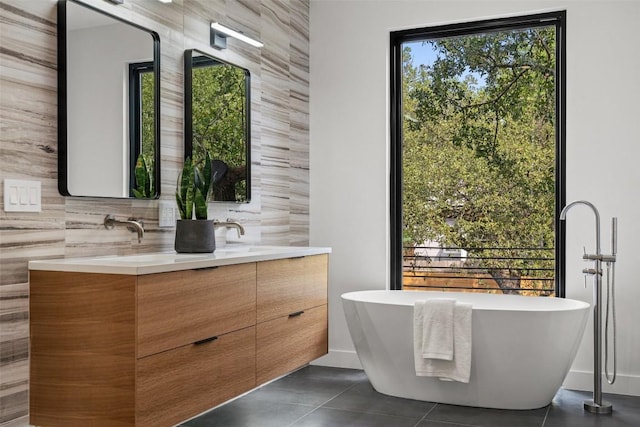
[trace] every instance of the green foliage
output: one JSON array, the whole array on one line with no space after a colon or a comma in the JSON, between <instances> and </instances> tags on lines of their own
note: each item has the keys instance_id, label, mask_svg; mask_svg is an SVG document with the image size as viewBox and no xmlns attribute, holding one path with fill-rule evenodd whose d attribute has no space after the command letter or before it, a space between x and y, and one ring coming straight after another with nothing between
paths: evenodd
<instances>
[{"instance_id":1,"label":"green foliage","mask_svg":"<svg viewBox=\"0 0 640 427\"><path fill-rule=\"evenodd\" d=\"M192 215L194 200L194 180L195 178L193 165L190 156L184 162L182 173L179 175L178 182L178 187L176 193L176 200L181 219L192 219Z\"/></svg>"},{"instance_id":2,"label":"green foliage","mask_svg":"<svg viewBox=\"0 0 640 427\"><path fill-rule=\"evenodd\" d=\"M239 168L245 168L247 163L246 150L246 101L247 97L244 70L234 66L225 64L217 64L212 66L194 67L192 75L192 119L193 141L193 157L195 162L202 162L207 152L213 159L221 159L230 169ZM236 182L236 195L246 195L246 179Z\"/></svg>"},{"instance_id":3,"label":"green foliage","mask_svg":"<svg viewBox=\"0 0 640 427\"><path fill-rule=\"evenodd\" d=\"M141 153L137 159L135 169L134 171L135 175L136 187L131 190L136 198L151 198L155 196L153 177L153 161L146 159L144 154Z\"/></svg>"},{"instance_id":4,"label":"green foliage","mask_svg":"<svg viewBox=\"0 0 640 427\"><path fill-rule=\"evenodd\" d=\"M154 72L146 72L141 75L141 132L141 141L142 147L141 152L149 159L154 159L155 147L154 96Z\"/></svg>"},{"instance_id":5,"label":"green foliage","mask_svg":"<svg viewBox=\"0 0 640 427\"><path fill-rule=\"evenodd\" d=\"M131 189L133 194L136 198L151 198L155 197L153 167L155 155L154 109L154 76L152 72L147 72L141 74L141 147L141 151L136 163L134 172L136 180L136 188Z\"/></svg>"},{"instance_id":6,"label":"green foliage","mask_svg":"<svg viewBox=\"0 0 640 427\"><path fill-rule=\"evenodd\" d=\"M203 164L202 169L192 163L190 156L185 160L182 173L179 176L176 194L176 200L181 219L192 219L194 213L196 219L207 219L207 204L211 189L212 176L211 173L211 159L207 152Z\"/></svg>"},{"instance_id":7,"label":"green foliage","mask_svg":"<svg viewBox=\"0 0 640 427\"><path fill-rule=\"evenodd\" d=\"M491 247L550 249L554 246L555 162L555 33L553 26L535 29L509 31L427 41L437 52L437 59L430 65L416 67L412 65L410 48L404 49L403 130L403 218L406 236L417 246L428 240L437 241L442 245L466 248L472 256L489 257L480 263L491 272L504 290L517 285L497 280L506 277L522 277L530 269L550 267L547 260L506 260L497 258L527 257L540 258L540 252L533 251L480 249Z\"/></svg>"}]
</instances>

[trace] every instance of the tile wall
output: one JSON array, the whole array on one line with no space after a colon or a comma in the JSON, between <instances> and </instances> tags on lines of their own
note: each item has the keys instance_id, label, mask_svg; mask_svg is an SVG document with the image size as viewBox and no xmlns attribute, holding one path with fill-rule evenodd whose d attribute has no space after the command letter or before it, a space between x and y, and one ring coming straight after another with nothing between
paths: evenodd
<instances>
[{"instance_id":1,"label":"tile wall","mask_svg":"<svg viewBox=\"0 0 640 427\"><path fill-rule=\"evenodd\" d=\"M120 7L103 0L82 0L86 3L160 33L161 44L161 112L162 200L173 200L174 186L183 155L183 51L194 47L251 70L252 84L252 202L247 204L211 204L209 217L238 219L248 229L244 241L263 244L308 245L309 171L309 0L174 0L169 5L153 0L126 0ZM28 260L106 254L127 254L172 249L174 228L158 228L157 201L143 201L91 198L64 198L57 191L57 143L56 0L0 0L0 178L37 180L42 182L42 213L15 213L0 211L0 426L26 425L28 409ZM260 50L230 39L227 51L217 51L209 46L209 23L217 20L262 40L266 45ZM104 216L111 213L119 217L135 216L144 219L146 231L142 245L127 229L106 231L102 225Z\"/></svg>"}]
</instances>

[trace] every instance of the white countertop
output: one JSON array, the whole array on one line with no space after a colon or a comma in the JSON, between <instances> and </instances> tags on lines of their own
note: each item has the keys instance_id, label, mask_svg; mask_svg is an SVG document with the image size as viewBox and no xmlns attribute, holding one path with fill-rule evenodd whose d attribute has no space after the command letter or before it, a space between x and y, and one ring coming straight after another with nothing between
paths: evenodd
<instances>
[{"instance_id":1,"label":"white countertop","mask_svg":"<svg viewBox=\"0 0 640 427\"><path fill-rule=\"evenodd\" d=\"M34 270L133 275L140 275L194 269L208 268L228 265L300 257L331 253L331 248L321 247L256 246L228 245L209 254L179 254L174 251L168 252L161 252L133 255L88 257L29 261L28 266L30 270Z\"/></svg>"}]
</instances>

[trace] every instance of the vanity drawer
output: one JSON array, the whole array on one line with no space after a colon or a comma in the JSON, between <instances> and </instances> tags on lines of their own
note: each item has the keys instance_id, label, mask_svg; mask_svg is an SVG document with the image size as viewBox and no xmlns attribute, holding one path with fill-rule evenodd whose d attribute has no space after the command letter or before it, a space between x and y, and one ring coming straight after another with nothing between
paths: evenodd
<instances>
[{"instance_id":1,"label":"vanity drawer","mask_svg":"<svg viewBox=\"0 0 640 427\"><path fill-rule=\"evenodd\" d=\"M136 426L171 426L200 413L255 387L255 325L238 331L218 336L217 339L200 344L192 344L138 360L137 367L136 406Z\"/></svg>"},{"instance_id":2,"label":"vanity drawer","mask_svg":"<svg viewBox=\"0 0 640 427\"><path fill-rule=\"evenodd\" d=\"M327 304L328 255L315 255L305 257L259 262L257 268L257 322L262 322L286 315L296 311Z\"/></svg>"},{"instance_id":3,"label":"vanity drawer","mask_svg":"<svg viewBox=\"0 0 640 427\"><path fill-rule=\"evenodd\" d=\"M201 270L191 270L139 276L137 287L137 357L139 358L188 344L213 336L254 325L256 321L256 263L248 263Z\"/></svg>"},{"instance_id":4,"label":"vanity drawer","mask_svg":"<svg viewBox=\"0 0 640 427\"><path fill-rule=\"evenodd\" d=\"M260 384L289 372L327 353L328 349L328 336L327 305L322 305L291 316L286 316L258 324L256 336L257 345L256 368L256 382Z\"/></svg>"}]
</instances>

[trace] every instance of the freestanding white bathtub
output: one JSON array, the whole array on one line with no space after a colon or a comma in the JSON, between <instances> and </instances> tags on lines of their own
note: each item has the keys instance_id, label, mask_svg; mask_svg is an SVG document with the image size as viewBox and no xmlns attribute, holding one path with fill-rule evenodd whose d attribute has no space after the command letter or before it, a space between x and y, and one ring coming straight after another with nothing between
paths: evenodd
<instances>
[{"instance_id":1,"label":"freestanding white bathtub","mask_svg":"<svg viewBox=\"0 0 640 427\"><path fill-rule=\"evenodd\" d=\"M342 295L343 305L350 333L362 365L374 388L384 394L411 399L459 405L505 409L534 409L548 405L560 387L573 361L582 338L590 307L588 303L569 299L447 292L401 291L381 291L350 292ZM451 298L473 305L472 320L472 350L471 375L469 383L442 381L436 378L415 376L412 329L413 307L415 301L430 298Z\"/></svg>"}]
</instances>

